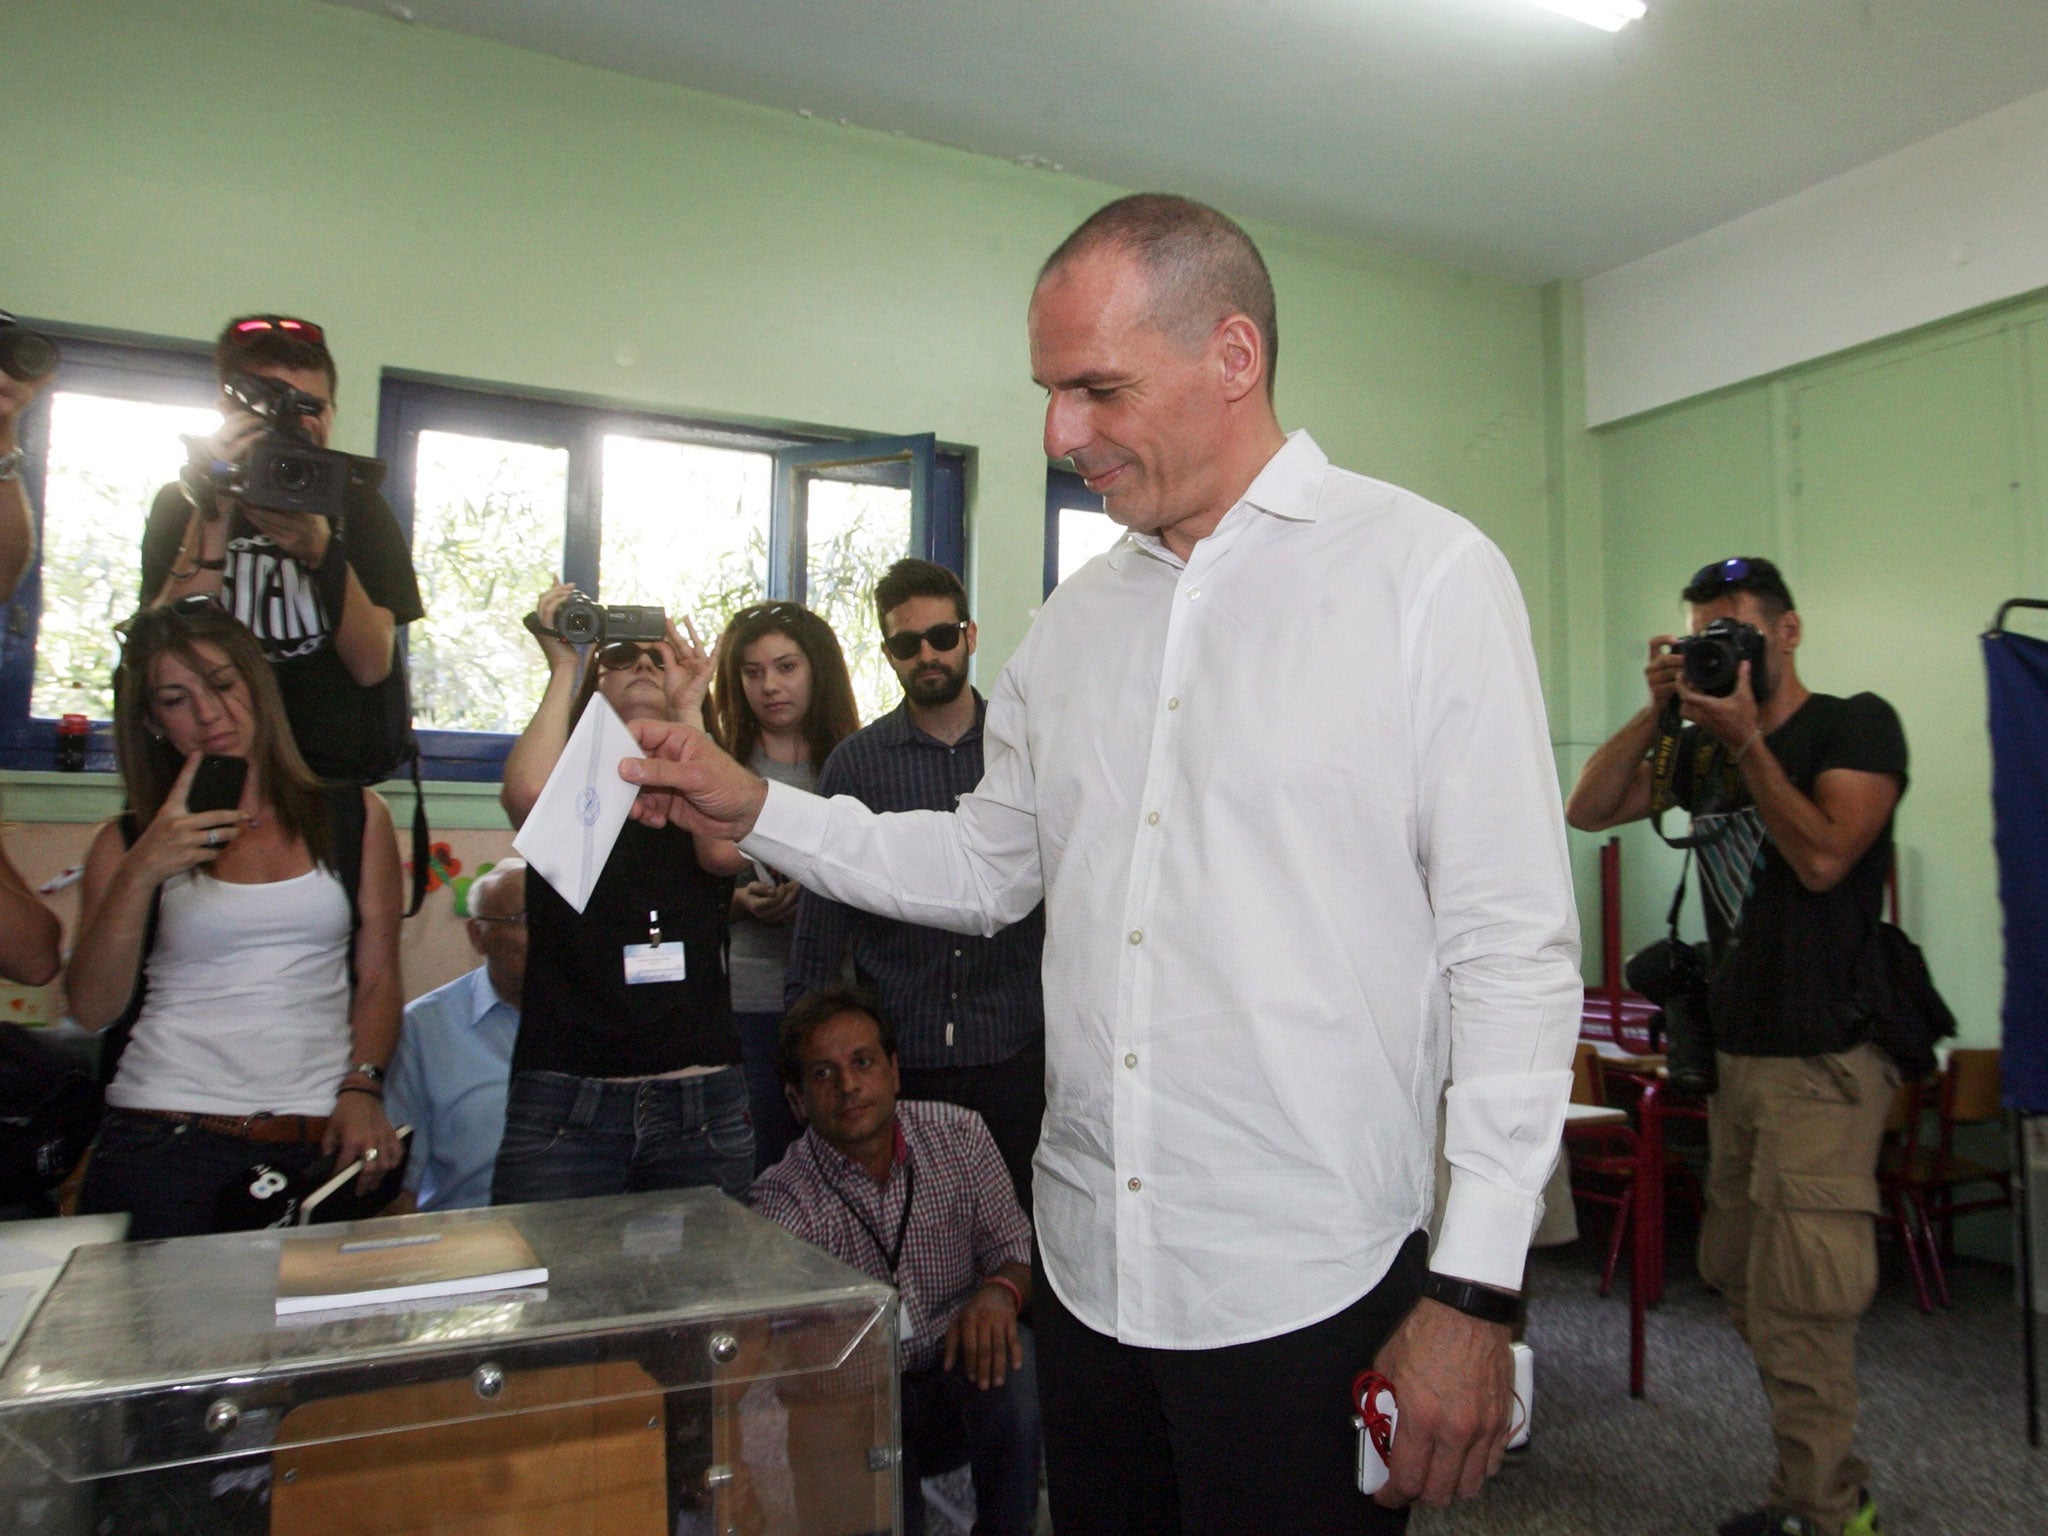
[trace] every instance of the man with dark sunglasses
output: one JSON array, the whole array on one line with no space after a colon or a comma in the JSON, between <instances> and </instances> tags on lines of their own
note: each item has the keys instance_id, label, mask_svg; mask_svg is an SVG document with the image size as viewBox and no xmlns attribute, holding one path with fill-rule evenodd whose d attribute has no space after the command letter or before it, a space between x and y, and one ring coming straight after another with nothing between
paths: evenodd
<instances>
[{"instance_id":1,"label":"man with dark sunglasses","mask_svg":"<svg viewBox=\"0 0 2048 1536\"><path fill-rule=\"evenodd\" d=\"M256 635L274 668L296 742L310 767L327 779L371 783L395 771L408 751L410 719L396 630L424 613L409 548L384 497L373 488L350 485L341 520L249 507L219 496L211 506L197 506L181 484L158 491L143 538L141 600L154 606L197 594L215 597ZM240 461L267 426L224 390L239 375L257 375L287 384L318 401L319 412L303 418L306 435L316 447L328 446L338 374L319 325L288 315L246 315L229 322L215 343L215 368L222 385L223 426L208 451L216 461Z\"/></svg>"},{"instance_id":2,"label":"man with dark sunglasses","mask_svg":"<svg viewBox=\"0 0 2048 1536\"><path fill-rule=\"evenodd\" d=\"M861 982L875 991L898 1028L903 1091L909 1097L949 1102L973 1110L986 1122L1027 1214L1031 1208L1031 1165L1044 1113L1044 1011L1040 971L1044 929L1043 907L989 937L967 935L863 912L807 889L801 894L785 975L785 1003L839 980L849 952ZM885 656L905 691L902 705L840 743L821 770L817 793L851 795L877 811L950 810L982 779L985 700L967 681L977 638L962 585L952 571L922 559L902 559L893 564L873 593Z\"/></svg>"},{"instance_id":3,"label":"man with dark sunglasses","mask_svg":"<svg viewBox=\"0 0 2048 1536\"><path fill-rule=\"evenodd\" d=\"M1566 807L1571 826L1593 832L1648 817L1669 798L1692 815L1712 969L1707 1009L1715 1039L1718 1086L1709 1099L1710 1158L1699 1260L1704 1277L1727 1298L1736 1327L1752 1351L1771 1408L1778 1462L1764 1505L1723 1522L1720 1536L1868 1536L1879 1528L1866 1465L1854 1455L1856 1325L1876 1290L1877 1155L1900 1071L1871 1038L1863 989L1877 962L1877 925L1892 854L1892 816L1906 785L1907 747L1896 711L1874 693L1845 698L1808 691L1795 664L1804 626L1778 567L1761 557L1735 557L1704 566L1681 592L1695 637L1717 620L1751 625L1762 639L1762 667L1742 659L1729 692L1696 688L1670 634L1649 641L1648 702L1588 759ZM1667 787L1657 782L1657 759L1675 764Z\"/></svg>"}]
</instances>

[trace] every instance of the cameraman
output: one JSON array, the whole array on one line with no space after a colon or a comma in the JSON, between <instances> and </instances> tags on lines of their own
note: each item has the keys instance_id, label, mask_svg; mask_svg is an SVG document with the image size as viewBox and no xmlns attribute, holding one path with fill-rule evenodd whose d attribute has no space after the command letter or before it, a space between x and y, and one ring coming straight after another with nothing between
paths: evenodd
<instances>
[{"instance_id":1,"label":"cameraman","mask_svg":"<svg viewBox=\"0 0 2048 1536\"><path fill-rule=\"evenodd\" d=\"M1725 695L1700 692L1669 635L1651 639L1647 704L1589 759L1566 805L1570 826L1595 832L1652 814L1654 757L1677 763L1671 798L1695 815L1710 954L1709 1008L1719 1086L1709 1100L1710 1163L1699 1261L1704 1278L1727 1297L1735 1324L1753 1354L1771 1407L1778 1462L1765 1506L1722 1523L1721 1536L1862 1536L1878 1527L1865 1464L1854 1456L1856 1323L1875 1291L1878 1148L1900 1073L1869 1037L1854 997L1871 961L1884 884L1892 859L1892 815L1906 784L1907 750L1897 713L1874 693L1846 699L1807 691L1794 664L1802 623L1777 567L1762 558L1734 558L1704 567L1683 591L1695 640L1714 620L1736 620L1760 632L1762 667L1742 659ZM1683 719L1675 755L1655 750L1672 702Z\"/></svg>"},{"instance_id":2,"label":"cameraman","mask_svg":"<svg viewBox=\"0 0 2048 1536\"><path fill-rule=\"evenodd\" d=\"M408 724L404 675L396 660L396 629L423 614L408 545L381 493L351 482L340 524L317 515L263 510L221 494L198 506L183 484L166 485L155 498L143 539L142 601L160 606L197 593L214 596L256 635L277 674L293 733L309 766L324 779L368 783L385 777L404 757ZM315 398L322 409L302 420L309 441L324 449L332 423L337 371L319 326L289 317L256 314L229 321L215 344L215 371L223 386L221 433L202 449L213 461L244 462L255 439L273 429L225 391L237 376L252 375L278 381Z\"/></svg>"},{"instance_id":3,"label":"cameraman","mask_svg":"<svg viewBox=\"0 0 2048 1536\"><path fill-rule=\"evenodd\" d=\"M0 369L0 604L9 601L35 554L36 538L34 517L28 503L22 477L24 456L17 441L17 424L52 376L48 374L26 382Z\"/></svg>"}]
</instances>

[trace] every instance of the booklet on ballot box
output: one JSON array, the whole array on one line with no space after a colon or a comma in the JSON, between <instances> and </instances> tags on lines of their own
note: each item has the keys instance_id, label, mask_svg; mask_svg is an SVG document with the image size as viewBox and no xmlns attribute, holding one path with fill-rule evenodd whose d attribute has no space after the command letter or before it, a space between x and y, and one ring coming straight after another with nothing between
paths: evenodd
<instances>
[{"instance_id":1,"label":"booklet on ballot box","mask_svg":"<svg viewBox=\"0 0 2048 1536\"><path fill-rule=\"evenodd\" d=\"M278 1316L543 1285L549 1275L518 1228L507 1218L454 1223L418 1231L395 1231L372 1236L289 1237L280 1245L276 1310Z\"/></svg>"}]
</instances>

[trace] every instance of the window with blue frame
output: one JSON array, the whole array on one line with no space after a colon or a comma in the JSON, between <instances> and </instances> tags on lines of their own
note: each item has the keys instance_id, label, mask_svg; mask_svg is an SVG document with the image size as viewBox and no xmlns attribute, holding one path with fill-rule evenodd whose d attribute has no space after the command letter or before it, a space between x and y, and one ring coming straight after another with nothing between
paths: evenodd
<instances>
[{"instance_id":1,"label":"window with blue frame","mask_svg":"<svg viewBox=\"0 0 2048 1536\"><path fill-rule=\"evenodd\" d=\"M1048 596L1057 584L1096 556L1113 546L1125 530L1105 513L1102 497L1088 489L1082 476L1070 470L1050 466L1047 472L1044 574L1044 591Z\"/></svg>"},{"instance_id":2,"label":"window with blue frame","mask_svg":"<svg viewBox=\"0 0 2048 1536\"><path fill-rule=\"evenodd\" d=\"M512 734L523 728L545 681L544 661L520 620L557 574L607 603L654 603L693 620L708 645L733 610L765 597L806 602L839 630L865 720L893 706L899 691L874 639L869 592L888 563L912 552L963 571L965 459L926 436L864 440L822 439L386 376L378 444L388 464L387 493L411 541L427 616L408 628L414 713L429 774L445 778L495 778Z\"/></svg>"},{"instance_id":3,"label":"window with blue frame","mask_svg":"<svg viewBox=\"0 0 2048 1536\"><path fill-rule=\"evenodd\" d=\"M38 558L24 577L0 624L0 766L16 769L53 768L57 721L69 713L93 720L87 768L110 772L114 766L107 727L118 644L112 627L139 604L141 535L155 490L175 477L188 456L181 435L211 435L218 427L217 392L208 349L203 343L149 345L77 336L40 322L59 342L63 357L55 379L17 423L29 502L38 512Z\"/></svg>"},{"instance_id":4,"label":"window with blue frame","mask_svg":"<svg viewBox=\"0 0 2048 1536\"><path fill-rule=\"evenodd\" d=\"M492 780L545 681L539 650L519 621L557 573L608 603L655 603L693 618L708 645L732 609L765 596L808 602L839 629L866 718L894 704L899 691L874 642L869 590L882 568L909 552L964 571L965 457L926 436L857 440L688 420L387 375L380 395L379 454L388 464L384 490L412 544L427 615L405 631L415 711L428 777ZM219 424L209 351L203 343L139 343L76 336L57 334L64 358L56 379L18 425L30 503L39 509L40 552L0 625L0 767L53 767L57 719L75 713L94 720L89 768L113 769L107 726L117 648L112 626L138 604L142 529L154 490L175 477L187 454L180 435L209 435Z\"/></svg>"}]
</instances>

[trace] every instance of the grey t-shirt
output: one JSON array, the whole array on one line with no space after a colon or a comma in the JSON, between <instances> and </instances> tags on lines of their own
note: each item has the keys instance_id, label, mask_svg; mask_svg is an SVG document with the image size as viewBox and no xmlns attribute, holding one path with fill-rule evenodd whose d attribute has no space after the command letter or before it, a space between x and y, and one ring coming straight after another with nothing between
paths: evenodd
<instances>
[{"instance_id":1,"label":"grey t-shirt","mask_svg":"<svg viewBox=\"0 0 2048 1536\"><path fill-rule=\"evenodd\" d=\"M736 911L730 923L730 978L734 1013L782 1013L784 976L794 921L778 925L764 924ZM809 792L815 789L817 773L808 761L796 765L774 761L758 745L749 762L753 770L766 778ZM743 883L756 875L743 873L736 883Z\"/></svg>"}]
</instances>

